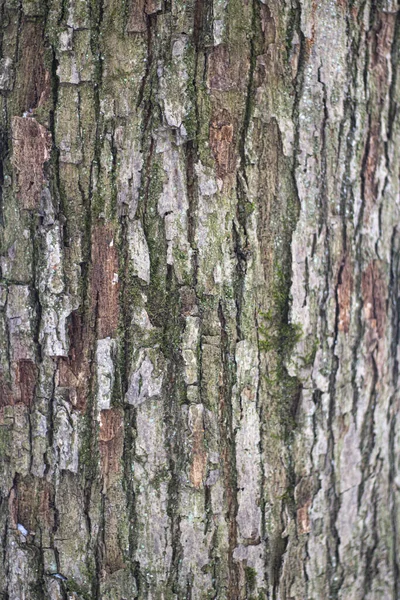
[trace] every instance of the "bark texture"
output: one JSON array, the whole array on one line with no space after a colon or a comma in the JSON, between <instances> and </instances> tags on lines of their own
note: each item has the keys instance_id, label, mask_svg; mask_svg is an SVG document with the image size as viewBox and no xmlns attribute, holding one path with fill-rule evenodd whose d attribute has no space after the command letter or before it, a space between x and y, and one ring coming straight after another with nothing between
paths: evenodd
<instances>
[{"instance_id":1,"label":"bark texture","mask_svg":"<svg viewBox=\"0 0 400 600\"><path fill-rule=\"evenodd\" d=\"M0 597L4 600L186 600L371 600L400 598L399 273L400 269L399 192L400 142L399 88L400 14L395 0L11 0L0 0L0 129L1 187L0 262Z\"/></svg>"}]
</instances>

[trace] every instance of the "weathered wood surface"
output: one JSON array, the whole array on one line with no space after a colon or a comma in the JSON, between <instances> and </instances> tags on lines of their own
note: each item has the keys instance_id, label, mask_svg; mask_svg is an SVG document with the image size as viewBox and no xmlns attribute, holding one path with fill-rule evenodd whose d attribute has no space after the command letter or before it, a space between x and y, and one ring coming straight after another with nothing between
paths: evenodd
<instances>
[{"instance_id":1,"label":"weathered wood surface","mask_svg":"<svg viewBox=\"0 0 400 600\"><path fill-rule=\"evenodd\" d=\"M400 22L397 2L389 0L51 0L0 0L0 152L1 156L0 291L0 596L3 600L142 599L400 600L399 354L399 169L400 165L399 80Z\"/></svg>"}]
</instances>

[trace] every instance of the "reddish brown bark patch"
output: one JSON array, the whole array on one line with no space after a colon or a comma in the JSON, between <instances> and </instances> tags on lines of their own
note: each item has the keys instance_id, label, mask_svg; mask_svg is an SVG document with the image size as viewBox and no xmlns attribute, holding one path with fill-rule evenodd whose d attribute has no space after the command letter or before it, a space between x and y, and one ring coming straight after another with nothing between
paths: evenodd
<instances>
[{"instance_id":1,"label":"reddish brown bark patch","mask_svg":"<svg viewBox=\"0 0 400 600\"><path fill-rule=\"evenodd\" d=\"M396 16L396 12L378 12L378 16L375 20L373 28L369 31L369 38L371 50L371 66L375 71L375 75L377 75L379 84L387 85L389 73L390 56L394 35Z\"/></svg>"},{"instance_id":2,"label":"reddish brown bark patch","mask_svg":"<svg viewBox=\"0 0 400 600\"><path fill-rule=\"evenodd\" d=\"M42 187L45 182L44 171L44 164L50 159L51 145L51 136L50 132L33 118L16 117L12 117L13 164L16 173L17 187L17 194L22 204L22 208L32 210L39 206Z\"/></svg>"},{"instance_id":3,"label":"reddish brown bark patch","mask_svg":"<svg viewBox=\"0 0 400 600\"><path fill-rule=\"evenodd\" d=\"M52 487L50 483L45 480L31 476L27 476L26 478L19 480L16 488L15 503L16 517L17 523L21 523L29 532L34 532L38 526L47 528L52 528L54 524L54 513L52 509Z\"/></svg>"},{"instance_id":4,"label":"reddish brown bark patch","mask_svg":"<svg viewBox=\"0 0 400 600\"><path fill-rule=\"evenodd\" d=\"M369 265L362 275L362 294L364 301L364 314L372 329L377 331L378 338L383 337L386 320L386 287L379 260L374 260Z\"/></svg>"},{"instance_id":5,"label":"reddish brown bark patch","mask_svg":"<svg viewBox=\"0 0 400 600\"><path fill-rule=\"evenodd\" d=\"M33 400L37 379L38 371L36 366L31 360L20 360L17 364L17 384L19 385L20 393L20 400L25 406L30 406Z\"/></svg>"},{"instance_id":6,"label":"reddish brown bark patch","mask_svg":"<svg viewBox=\"0 0 400 600\"><path fill-rule=\"evenodd\" d=\"M311 15L311 37L305 39L306 47L305 49L307 58L310 56L313 46L315 42L316 30L316 14L318 6L317 0L312 0Z\"/></svg>"},{"instance_id":7,"label":"reddish brown bark patch","mask_svg":"<svg viewBox=\"0 0 400 600\"><path fill-rule=\"evenodd\" d=\"M338 329L345 333L349 332L351 311L351 301L353 286L353 277L350 264L348 258L346 257L343 269L341 273L341 280L338 287L339 318Z\"/></svg>"},{"instance_id":8,"label":"reddish brown bark patch","mask_svg":"<svg viewBox=\"0 0 400 600\"><path fill-rule=\"evenodd\" d=\"M310 523L309 510L311 505L312 491L312 480L308 477L304 477L299 480L295 490L295 498L296 504L299 508L297 510L297 524L298 534L302 534L309 533L311 529Z\"/></svg>"},{"instance_id":9,"label":"reddish brown bark patch","mask_svg":"<svg viewBox=\"0 0 400 600\"><path fill-rule=\"evenodd\" d=\"M45 70L44 59L44 44L43 25L41 21L23 20L19 40L19 57L16 71L17 73L16 91L17 95L17 105L21 113L42 105L50 95L50 74Z\"/></svg>"},{"instance_id":10,"label":"reddish brown bark patch","mask_svg":"<svg viewBox=\"0 0 400 600\"><path fill-rule=\"evenodd\" d=\"M232 90L245 90L247 83L247 76L250 62L249 57L244 51L240 52L239 48L230 48L224 43L213 48L209 58L208 85L211 90L226 92Z\"/></svg>"},{"instance_id":11,"label":"reddish brown bark patch","mask_svg":"<svg viewBox=\"0 0 400 600\"><path fill-rule=\"evenodd\" d=\"M123 451L124 429L123 424L123 413L121 409L115 408L106 410L102 410L100 414L100 424L99 441L101 461L101 469L104 479L106 487L111 483L115 475L119 473L121 460Z\"/></svg>"},{"instance_id":12,"label":"reddish brown bark patch","mask_svg":"<svg viewBox=\"0 0 400 600\"><path fill-rule=\"evenodd\" d=\"M129 14L126 29L127 33L144 33L147 29L147 23L146 16L154 13L161 8L161 3L157 0L131 0L129 10Z\"/></svg>"},{"instance_id":13,"label":"reddish brown bark patch","mask_svg":"<svg viewBox=\"0 0 400 600\"><path fill-rule=\"evenodd\" d=\"M216 169L218 177L223 179L228 175L235 172L236 166L236 157L234 145L234 130L231 115L224 109L214 116L211 123L209 132L210 146L216 162Z\"/></svg>"},{"instance_id":14,"label":"reddish brown bark patch","mask_svg":"<svg viewBox=\"0 0 400 600\"><path fill-rule=\"evenodd\" d=\"M21 360L16 363L13 363L14 375L12 384L6 380L0 372L0 423L3 422L4 407L9 406L14 406L18 404L23 404L28 407L31 406L34 396L35 389L37 381L38 370L34 362L29 360Z\"/></svg>"},{"instance_id":15,"label":"reddish brown bark patch","mask_svg":"<svg viewBox=\"0 0 400 600\"><path fill-rule=\"evenodd\" d=\"M119 292L118 275L118 256L114 238L114 233L112 227L108 224L95 227L92 237L92 261L91 284L92 310L96 311L98 331L99 339L111 336L115 333L118 323L119 306L118 299Z\"/></svg>"},{"instance_id":16,"label":"reddish brown bark patch","mask_svg":"<svg viewBox=\"0 0 400 600\"><path fill-rule=\"evenodd\" d=\"M311 501L307 501L304 505L297 510L297 522L298 534L300 535L308 533L311 531L309 512L309 509L311 505Z\"/></svg>"}]
</instances>

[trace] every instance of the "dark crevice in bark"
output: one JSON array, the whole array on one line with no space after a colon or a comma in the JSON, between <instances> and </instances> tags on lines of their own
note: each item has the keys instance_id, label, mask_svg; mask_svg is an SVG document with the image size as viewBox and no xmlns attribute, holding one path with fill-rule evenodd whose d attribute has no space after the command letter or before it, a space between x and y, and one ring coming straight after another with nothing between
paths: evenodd
<instances>
[{"instance_id":1,"label":"dark crevice in bark","mask_svg":"<svg viewBox=\"0 0 400 600\"><path fill-rule=\"evenodd\" d=\"M184 398L182 392L184 385L182 378L182 361L177 342L181 334L179 311L179 297L176 280L173 273L172 267L168 265L166 285L167 295L167 305L172 311L164 325L164 334L169 366L167 379L165 387L164 416L165 428L167 432L174 432L175 435L166 435L166 445L168 453L168 467L170 478L168 485L167 512L170 522L172 551L171 566L167 586L172 592L179 593L179 567L182 561L183 551L180 536L180 525L181 517L179 507L181 480L180 475L184 470L185 465L183 464L184 450L181 436L178 432L184 431L184 425L181 420L180 411Z\"/></svg>"},{"instance_id":2,"label":"dark crevice in bark","mask_svg":"<svg viewBox=\"0 0 400 600\"><path fill-rule=\"evenodd\" d=\"M158 13L145 16L146 28L147 52L145 73L141 82L136 105L138 112L142 110L141 125L141 150L143 158L137 214L141 221L146 239L151 235L154 217L152 215L153 205L151 195L152 178L154 165L155 145L152 132L155 116L154 83L155 75L155 60L157 56L156 37ZM122 458L124 467L123 487L126 495L129 524L129 552L132 559L130 567L136 586L136 597L140 598L148 594L145 574L141 570L140 561L133 559L137 553L139 541L136 529L138 521L137 502L132 466L135 460L136 409L129 407L125 409L125 430L123 454ZM132 299L136 299L136 293L140 293L141 285L131 273L127 239L128 227L128 216L121 219L121 240L123 275L120 296L122 303L121 319L123 323L122 345L123 349L122 367L123 395L128 388L133 348L135 342L131 325ZM158 260L154 255L150 245L150 272L154 274L154 259ZM152 325L154 320L151 309L148 309Z\"/></svg>"},{"instance_id":3,"label":"dark crevice in bark","mask_svg":"<svg viewBox=\"0 0 400 600\"><path fill-rule=\"evenodd\" d=\"M131 302L130 289L131 285L129 269L128 223L126 216L120 217L120 234L121 238L120 257L120 268L121 276L120 295L121 313L119 318L122 325L120 356L120 367L119 371L121 395L122 399L125 396L128 389L129 381L130 362L133 342L132 338L131 323ZM124 457L126 455L124 447Z\"/></svg>"},{"instance_id":4,"label":"dark crevice in bark","mask_svg":"<svg viewBox=\"0 0 400 600\"><path fill-rule=\"evenodd\" d=\"M320 199L318 208L319 212L319 227L318 236L320 236L323 229L328 227L327 217L329 208L328 203L328 195L326 177L327 179L327 130L329 119L327 100L327 90L325 82L321 78L321 67L318 68L318 81L321 85L322 89L322 96L323 116L321 126L321 142L320 177L319 187L320 191Z\"/></svg>"},{"instance_id":5,"label":"dark crevice in bark","mask_svg":"<svg viewBox=\"0 0 400 600\"><path fill-rule=\"evenodd\" d=\"M128 567L132 574L135 581L138 593L140 593L140 568L139 564L133 560L138 546L136 534L135 530L137 509L136 508L136 497L133 483L132 466L134 462L135 443L136 419L136 412L134 408L130 407L126 407L124 413L124 423L125 427L123 455L122 456L124 474L123 481L123 488L126 495L127 510L129 523L129 532L128 536L129 544L129 555L133 558Z\"/></svg>"},{"instance_id":6,"label":"dark crevice in bark","mask_svg":"<svg viewBox=\"0 0 400 600\"><path fill-rule=\"evenodd\" d=\"M254 98L254 77L256 66L256 44L255 37L259 35L257 17L259 17L255 0L252 0L252 35L249 41L250 60L249 69L246 86L245 104L242 125L239 134L239 139L238 146L240 161L240 167L237 172L236 177L236 193L237 199L236 214L238 225L233 221L232 224L232 233L236 263L235 288L237 341L244 339L241 323L241 316L246 272L247 268L248 249L249 245L246 220L247 220L248 203L247 194L248 183L246 169L247 158L246 155L246 145L248 133L251 121Z\"/></svg>"},{"instance_id":7,"label":"dark crevice in bark","mask_svg":"<svg viewBox=\"0 0 400 600\"><path fill-rule=\"evenodd\" d=\"M5 227L3 211L3 197L4 175L4 161L5 161L9 151L8 144L8 133L7 129L0 125L0 226ZM0 7L0 23L4 23L5 13L5 3L3 2ZM0 26L0 56L3 57L3 28ZM5 122L8 123L7 108L7 102L4 102ZM0 276L1 275L1 268L0 271Z\"/></svg>"},{"instance_id":8,"label":"dark crevice in bark","mask_svg":"<svg viewBox=\"0 0 400 600\"><path fill-rule=\"evenodd\" d=\"M104 7L103 0L95 0L95 2L91 3L89 12L92 25L90 32L90 42L92 53L95 58L94 79L94 108L96 125L96 129L94 147L94 157L90 167L89 199L88 208L88 230L89 235L88 240L90 240L90 235L92 231L93 207L93 195L94 177L97 182L100 178L101 166L101 157L102 141L101 132L104 127L100 104L101 92L103 76L103 66L101 58L101 26L104 16Z\"/></svg>"},{"instance_id":9,"label":"dark crevice in bark","mask_svg":"<svg viewBox=\"0 0 400 600\"><path fill-rule=\"evenodd\" d=\"M146 25L147 47L147 52L146 67L144 76L142 79L139 91L136 107L139 109L144 101L144 96L148 80L152 78L153 60L153 47L154 43L153 39L157 26L157 13L154 14L146 15ZM146 114L144 125L144 130L145 132L151 113L151 102L148 106L148 110ZM151 95L152 84L150 82L150 93Z\"/></svg>"},{"instance_id":10,"label":"dark crevice in bark","mask_svg":"<svg viewBox=\"0 0 400 600\"><path fill-rule=\"evenodd\" d=\"M339 592L343 581L341 570L339 550L340 540L336 524L337 517L340 507L340 497L336 490L335 453L335 441L333 427L336 414L336 380L339 367L339 360L335 352L337 342L339 334L339 319L340 313L338 292L345 263L341 263L334 288L335 308L335 320L333 333L329 351L330 356L329 395L329 402L327 427L328 447L326 459L326 468L327 474L330 478L330 486L326 494L327 504L330 508L328 516L330 535L327 539L326 549L328 554L328 581L330 597L336 600L339 596ZM326 261L326 272L325 301L321 313L323 317L324 339L327 339L328 326L325 303L329 295L330 282L333 275L332 270L330 239L328 223L325 214L323 218L326 229L325 247Z\"/></svg>"},{"instance_id":11,"label":"dark crevice in bark","mask_svg":"<svg viewBox=\"0 0 400 600\"><path fill-rule=\"evenodd\" d=\"M104 17L104 5L102 0L97 0L89 6L89 16L91 24L90 35L90 45L94 60L94 111L96 123L93 153L93 159L90 164L89 185L86 203L85 193L81 185L79 176L79 186L86 213L86 225L85 238L87 242L84 267L85 283L83 305L83 328L89 368L89 378L87 388L87 406L85 415L86 425L85 437L87 446L86 451L86 463L83 470L84 478L84 514L89 535L89 546L86 559L88 571L93 573L89 583L93 599L98 600L100 596L100 583L105 560L104 553L104 526L105 522L104 493L100 493L100 506L99 527L97 538L93 540L90 534L92 527L90 512L90 505L93 492L94 482L99 479L98 464L99 454L95 399L95 363L96 341L99 337L99 290L90 289L90 274L96 266L93 262L93 238L95 211L94 203L95 183L99 181L101 173L102 132L104 127L100 104L103 79L101 28ZM78 119L81 127L81 111L78 109ZM89 298L93 293L97 295L95 299ZM92 559L94 563L94 572L91 568ZM78 97L81 102L79 89Z\"/></svg>"},{"instance_id":12,"label":"dark crevice in bark","mask_svg":"<svg viewBox=\"0 0 400 600\"><path fill-rule=\"evenodd\" d=\"M232 229L233 247L236 259L236 271L234 285L235 292L236 314L237 341L244 339L241 329L241 323L242 309L244 290L246 271L247 267L246 262L247 261L246 248L242 248L242 239L234 220L232 223Z\"/></svg>"},{"instance_id":13,"label":"dark crevice in bark","mask_svg":"<svg viewBox=\"0 0 400 600\"><path fill-rule=\"evenodd\" d=\"M256 327L257 347L257 357L259 373L256 394L256 407L260 425L260 430L259 453L260 457L265 456L265 443L263 433L263 425L265 421L264 412L264 408L262 398L261 376L262 376L263 365L261 349L259 314L257 308L255 308L254 315L254 322ZM267 501L266 494L266 472L264 461L260 460L261 475L260 494L261 526L261 543L267 544L268 540L266 518L266 505ZM267 555L265 552L264 565L264 573L267 591L270 587L269 574Z\"/></svg>"},{"instance_id":14,"label":"dark crevice in bark","mask_svg":"<svg viewBox=\"0 0 400 600\"><path fill-rule=\"evenodd\" d=\"M296 170L298 167L298 158L300 151L300 103L304 85L304 73L307 59L306 42L301 26L301 3L296 1L296 7L293 28L297 33L300 43L297 71L293 87L294 89L294 100L293 105L292 118L294 129L293 155L292 168L292 180L294 189L298 212L300 212L300 200L296 175ZM311 257L314 255L311 250Z\"/></svg>"},{"instance_id":15,"label":"dark crevice in bark","mask_svg":"<svg viewBox=\"0 0 400 600\"><path fill-rule=\"evenodd\" d=\"M4 569L6 577L5 586L5 594L8 598L9 582L9 560L7 554L8 538L9 540L11 526L11 522L6 521L4 530L3 545L3 557ZM9 492L7 500L10 505L10 499L14 493L16 495L17 487L17 474L15 474L13 478L12 486Z\"/></svg>"},{"instance_id":16,"label":"dark crevice in bark","mask_svg":"<svg viewBox=\"0 0 400 600\"><path fill-rule=\"evenodd\" d=\"M360 469L361 473L361 480L358 491L358 508L360 509L364 493L365 483L372 474L372 467L370 460L374 450L375 434L375 411L377 400L377 392L376 390L379 378L378 370L374 354L376 350L371 353L370 360L370 367L373 374L372 385L367 408L361 428L360 437L361 465Z\"/></svg>"},{"instance_id":17,"label":"dark crevice in bark","mask_svg":"<svg viewBox=\"0 0 400 600\"><path fill-rule=\"evenodd\" d=\"M392 71L391 76L391 80L389 88L389 109L387 125L387 135L389 142L393 141L394 126L397 121L398 107L398 103L396 99L396 91L398 83L398 66L400 58L400 10L397 10L396 15L396 19L394 29L393 40L391 48L391 67ZM385 142L386 152L386 164L389 165L389 161L388 142Z\"/></svg>"},{"instance_id":18,"label":"dark crevice in bark","mask_svg":"<svg viewBox=\"0 0 400 600\"><path fill-rule=\"evenodd\" d=\"M89 371L87 390L87 402L84 416L85 422L84 438L86 446L83 450L85 460L80 462L83 478L83 489L84 501L83 512L87 529L90 533L92 527L90 513L90 503L93 491L93 483L99 479L98 465L99 455L95 395L95 341L98 337L98 324L99 320L98 310L99 304L98 295L93 309L94 314L87 313L87 320L93 320L91 329L84 320L85 335L87 344ZM94 557L95 571L89 583L93 600L100 600L100 582L102 567L102 537L103 533L101 524L104 524L104 518L103 493L101 495L100 527L96 539L89 539L90 549L86 556L87 566L90 573L90 560Z\"/></svg>"},{"instance_id":19,"label":"dark crevice in bark","mask_svg":"<svg viewBox=\"0 0 400 600\"><path fill-rule=\"evenodd\" d=\"M392 551L392 566L394 575L393 580L393 600L397 600L400 594L400 564L398 554L396 551L396 543L399 533L397 517L399 504L395 480L397 472L396 468L398 460L395 447L395 441L397 429L397 420L398 399L397 394L399 379L399 365L397 349L400 342L400 324L399 269L400 260L399 237L397 226L393 230L391 245L390 275L389 292L389 298L391 306L392 324L392 333L391 353L394 358L392 367L393 389L394 390L390 399L387 418L389 424L389 479L390 517L393 534Z\"/></svg>"},{"instance_id":20,"label":"dark crevice in bark","mask_svg":"<svg viewBox=\"0 0 400 600\"><path fill-rule=\"evenodd\" d=\"M337 344L339 333L339 320L340 316L339 297L339 286L342 282L342 275L344 267L344 262L340 265L334 292L335 296L335 319L331 355L331 371L329 379L329 408L327 428L328 438L328 449L326 459L326 468L330 478L330 487L327 493L328 505L330 508L328 520L331 537L327 537L327 550L329 558L328 565L328 581L331 598L337 599L343 582L339 551L340 539L336 524L337 517L339 512L341 500L340 496L337 491L335 465L335 443L333 427L336 414L336 380L339 367L339 360L335 353L335 349ZM328 254L328 259L330 264L330 254Z\"/></svg>"},{"instance_id":21,"label":"dark crevice in bark","mask_svg":"<svg viewBox=\"0 0 400 600\"><path fill-rule=\"evenodd\" d=\"M50 471L53 465L53 457L48 455L49 451L51 455L53 450L54 438L54 399L56 383L56 369L54 369L52 381L51 397L48 402L47 421L48 424L46 433L48 441L48 451L44 454L43 458L44 466L45 464L44 474L47 475Z\"/></svg>"},{"instance_id":22,"label":"dark crevice in bark","mask_svg":"<svg viewBox=\"0 0 400 600\"><path fill-rule=\"evenodd\" d=\"M6 348L5 351L8 368L7 377L10 382L11 380L11 351L12 347L11 342L10 329L9 325L8 320L6 320L5 325ZM5 311L6 314L9 300L8 292L6 295L6 299L4 307Z\"/></svg>"},{"instance_id":23,"label":"dark crevice in bark","mask_svg":"<svg viewBox=\"0 0 400 600\"><path fill-rule=\"evenodd\" d=\"M372 515L372 544L365 549L365 561L364 580L363 584L365 597L372 591L373 582L377 574L377 565L374 559L374 555L379 543L377 526L378 528L378 523L377 521L378 517L377 512L378 500L376 488L375 484L371 493Z\"/></svg>"},{"instance_id":24,"label":"dark crevice in bark","mask_svg":"<svg viewBox=\"0 0 400 600\"><path fill-rule=\"evenodd\" d=\"M280 594L279 590L280 586L280 582L283 566L284 561L284 557L289 541L289 537L285 536L275 541L276 547L274 550L273 563L270 567L272 574L272 600L279 600ZM282 514L284 509L282 508Z\"/></svg>"},{"instance_id":25,"label":"dark crevice in bark","mask_svg":"<svg viewBox=\"0 0 400 600\"><path fill-rule=\"evenodd\" d=\"M211 491L209 485L205 485L204 492L205 519L204 536L212 529L212 510ZM212 554L212 547L210 550L210 554ZM211 555L209 560L213 560ZM211 546L213 547L213 543Z\"/></svg>"},{"instance_id":26,"label":"dark crevice in bark","mask_svg":"<svg viewBox=\"0 0 400 600\"><path fill-rule=\"evenodd\" d=\"M228 565L229 573L227 596L228 600L235 600L239 599L240 579L239 565L233 559L233 553L237 545L237 524L236 517L238 508L235 439L233 428L232 401L232 389L233 385L232 376L232 361L226 322L223 305L221 300L218 307L218 313L221 329L221 346L222 380L219 392L220 397L219 418L221 441L221 453L225 484L226 517L227 517L229 531L228 535L229 543Z\"/></svg>"},{"instance_id":27,"label":"dark crevice in bark","mask_svg":"<svg viewBox=\"0 0 400 600\"><path fill-rule=\"evenodd\" d=\"M195 290L197 283L198 257L198 252L195 241L196 231L196 219L198 202L197 187L197 178L195 168L198 158L197 154L196 143L191 140L186 143L186 170L187 190L189 210L188 211L188 240L192 250L192 264L193 280L192 284Z\"/></svg>"},{"instance_id":28,"label":"dark crevice in bark","mask_svg":"<svg viewBox=\"0 0 400 600\"><path fill-rule=\"evenodd\" d=\"M328 344L328 326L327 303L332 280L334 276L331 252L331 233L328 220L329 202L327 183L328 172L327 161L328 148L327 131L329 123L329 117L327 101L327 90L325 82L321 78L321 66L318 70L318 80L322 87L322 95L323 115L321 129L321 165L320 177L321 203L319 207L319 236L324 229L325 267L325 281L323 298L320 308L320 313L325 351L330 357L329 390L329 402L326 429L328 441L325 469L330 481L330 485L325 495L329 512L327 516L329 532L326 542L327 564L328 573L327 580L330 597L337 600L343 580L341 572L339 549L340 540L336 524L337 517L340 507L340 497L336 490L335 455L335 441L333 428L336 412L336 380L339 367L339 360L335 353L339 332L339 303L338 292L344 264L341 264L335 283L334 291L335 305L335 315L334 330L332 334L332 342Z\"/></svg>"},{"instance_id":29,"label":"dark crevice in bark","mask_svg":"<svg viewBox=\"0 0 400 600\"><path fill-rule=\"evenodd\" d=\"M33 216L30 225L30 235L32 243L32 263L33 281L31 282L30 291L32 298L35 313L33 337L36 349L38 363L40 364L43 359L42 347L39 338L42 316L42 312L43 308L40 300L40 296L38 290L39 284L38 286L41 266L39 261L41 246L41 238L37 236L36 224Z\"/></svg>"},{"instance_id":30,"label":"dark crevice in bark","mask_svg":"<svg viewBox=\"0 0 400 600\"><path fill-rule=\"evenodd\" d=\"M100 508L99 530L94 553L95 565L96 568L95 575L92 580L92 593L94 600L101 600L101 593L100 582L103 572L107 569L106 560L106 525L105 506L106 494L102 491L100 495L100 502L101 510Z\"/></svg>"},{"instance_id":31,"label":"dark crevice in bark","mask_svg":"<svg viewBox=\"0 0 400 600\"><path fill-rule=\"evenodd\" d=\"M4 23L5 19L5 2L6 1L2 0L0 6L0 23ZM3 29L1 26L0 31L0 56L4 57L3 56Z\"/></svg>"},{"instance_id":32,"label":"dark crevice in bark","mask_svg":"<svg viewBox=\"0 0 400 600\"><path fill-rule=\"evenodd\" d=\"M300 152L299 131L299 108L302 91L306 58L305 39L300 27L301 8L299 4L289 26L292 31L296 30L300 44L296 76L296 80L292 83L294 99L292 117L294 129L293 158L290 165L284 156L281 134L277 125L274 142L278 156L276 168L282 178L286 168L288 181L292 183L291 195L285 208L286 217L285 221L280 222L278 231L273 233L284 242L281 250L273 249L273 273L267 274L267 284L269 288L269 308L266 326L261 320L259 348L267 350L267 361L268 401L267 410L261 405L259 411L261 423L268 421L267 414L272 412L278 419L284 455L285 467L285 493L279 501L275 498L268 500L279 507L279 515L273 517L277 533L267 541L266 565L267 583L272 599L280 598L283 572L289 541L288 535L281 537L287 526L287 514L295 523L296 519L294 494L296 482L293 458L291 452L295 427L295 420L301 392L300 382L288 374L287 366L298 336L289 319L291 302L290 291L292 280L291 263L292 259L291 244L300 210L300 203L296 177L297 159ZM264 536L266 537L265 509L263 509L263 524ZM279 210L274 205L270 211ZM263 490L264 502L268 501ZM266 436L262 431L261 440ZM272 222L274 217L268 217ZM276 205L278 200L274 198Z\"/></svg>"},{"instance_id":33,"label":"dark crevice in bark","mask_svg":"<svg viewBox=\"0 0 400 600\"><path fill-rule=\"evenodd\" d=\"M68 600L68 590L66 586L66 583L63 579L61 582L60 590L62 598L62 600ZM57 573L59 574L61 569L60 568L60 560L59 553L56 547L54 546L53 548L55 559L57 569Z\"/></svg>"},{"instance_id":34,"label":"dark crevice in bark","mask_svg":"<svg viewBox=\"0 0 400 600\"><path fill-rule=\"evenodd\" d=\"M353 391L352 412L353 418L356 418L359 396L359 391L357 383L357 364L359 349L362 339L363 334L362 313L362 307L360 302L360 306L356 308L354 318L356 322L356 338L353 344L352 357L352 387ZM365 163L367 153L364 151L362 166L360 173L361 177L361 205L360 209L361 213L359 219L354 228L354 238L357 242L355 250L355 259L359 265L362 258L361 250L362 246L362 237L360 233L360 227L361 219L364 209L364 189L365 185L364 181ZM354 66L351 67L352 80L354 89L357 90L357 73L356 60L359 56L362 39L361 34L356 42L355 53ZM361 270L355 270L355 282L354 284L357 298L361 297ZM352 104L349 110L351 109L350 119L351 129L355 136L356 114L357 106ZM352 191L352 205L354 208L354 196ZM354 214L353 210L351 216L354 223ZM351 138L348 143L351 144L352 140Z\"/></svg>"},{"instance_id":35,"label":"dark crevice in bark","mask_svg":"<svg viewBox=\"0 0 400 600\"><path fill-rule=\"evenodd\" d=\"M39 529L39 536L35 536L35 545L38 545L35 549L37 557L37 582L36 586L37 594L37 600L47 600L45 592L45 574L43 554L42 539L42 532L40 527Z\"/></svg>"},{"instance_id":36,"label":"dark crevice in bark","mask_svg":"<svg viewBox=\"0 0 400 600\"><path fill-rule=\"evenodd\" d=\"M252 115L254 100L254 78L257 58L256 51L256 44L255 37L258 33L258 19L259 17L256 0L252 1L252 35L249 41L250 55L249 63L250 62L246 88L245 106L242 127L239 136L240 171L238 173L237 184L239 184L238 189L238 198L243 203L245 199L243 184L240 180L240 176L247 187L248 184L246 169L247 160L246 155L246 143ZM243 208L239 203L239 214L242 218Z\"/></svg>"},{"instance_id":37,"label":"dark crevice in bark","mask_svg":"<svg viewBox=\"0 0 400 600\"><path fill-rule=\"evenodd\" d=\"M4 162L5 158L8 153L7 134L1 127L0 129L0 226L3 227L5 226L3 210L3 197L4 175ZM1 19L1 13L0 15L0 21Z\"/></svg>"},{"instance_id":38,"label":"dark crevice in bark","mask_svg":"<svg viewBox=\"0 0 400 600\"><path fill-rule=\"evenodd\" d=\"M19 66L19 55L21 31L23 23L23 8L22 10L23 5L22 0L19 0L18 5L16 11L18 24L17 27L18 34L16 38L15 51L14 55L15 73L16 73ZM14 80L15 82L16 77L15 75ZM10 11L11 13L14 11Z\"/></svg>"},{"instance_id":39,"label":"dark crevice in bark","mask_svg":"<svg viewBox=\"0 0 400 600\"><path fill-rule=\"evenodd\" d=\"M192 107L195 117L195 124L194 139L187 142L186 147L186 171L188 202L189 206L188 215L188 240L192 250L192 262L193 284L196 293L198 265L198 250L195 242L196 236L198 201L198 182L195 167L199 160L198 151L198 139L200 134L201 124L201 116L199 106L199 71L201 64L201 57L205 62L207 33L205 30L205 17L212 4L207 0L195 0L194 7L193 26L194 65L192 82L193 90Z\"/></svg>"}]
</instances>

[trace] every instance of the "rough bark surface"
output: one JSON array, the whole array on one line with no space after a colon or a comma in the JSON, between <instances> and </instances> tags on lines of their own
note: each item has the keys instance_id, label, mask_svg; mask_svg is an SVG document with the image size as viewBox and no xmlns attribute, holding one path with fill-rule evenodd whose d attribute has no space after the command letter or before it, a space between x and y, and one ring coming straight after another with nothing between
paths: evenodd
<instances>
[{"instance_id":1,"label":"rough bark surface","mask_svg":"<svg viewBox=\"0 0 400 600\"><path fill-rule=\"evenodd\" d=\"M228 599L233 600L371 600L400 598L400 436L399 411L400 139L399 90L400 12L393 0L0 0L0 276L0 597L4 600Z\"/></svg>"}]
</instances>

